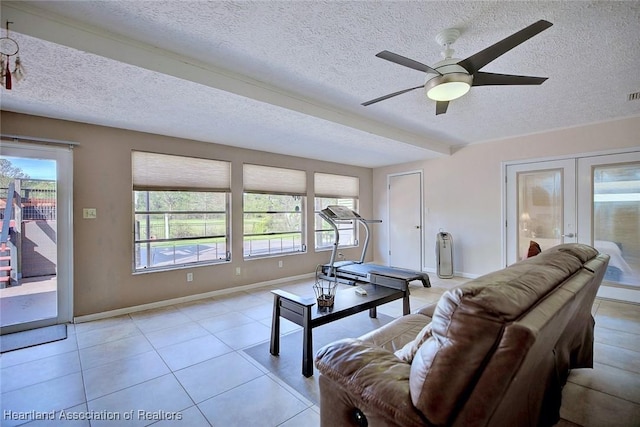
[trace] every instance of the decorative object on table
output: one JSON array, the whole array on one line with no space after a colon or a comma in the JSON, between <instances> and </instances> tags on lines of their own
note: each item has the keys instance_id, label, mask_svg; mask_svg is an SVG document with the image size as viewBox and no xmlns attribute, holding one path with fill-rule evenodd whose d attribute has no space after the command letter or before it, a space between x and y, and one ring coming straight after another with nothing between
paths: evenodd
<instances>
[{"instance_id":1,"label":"decorative object on table","mask_svg":"<svg viewBox=\"0 0 640 427\"><path fill-rule=\"evenodd\" d=\"M7 90L11 90L13 85L13 81L18 82L24 78L26 73L20 57L17 55L19 51L19 46L16 40L10 37L9 28L10 21L6 21L6 32L5 37L0 37L0 61L1 75L0 82ZM12 56L15 56L14 67L12 72L10 68Z\"/></svg>"},{"instance_id":2,"label":"decorative object on table","mask_svg":"<svg viewBox=\"0 0 640 427\"><path fill-rule=\"evenodd\" d=\"M362 287L358 287L354 289L356 294L361 296L365 296L367 295L367 291L363 288Z\"/></svg>"},{"instance_id":3,"label":"decorative object on table","mask_svg":"<svg viewBox=\"0 0 640 427\"><path fill-rule=\"evenodd\" d=\"M317 302L319 308L324 308L333 307L334 303L337 286L337 279L332 279L330 278L326 279L318 277L318 274L316 274L316 281L314 285L314 290ZM323 266L318 266L319 269Z\"/></svg>"}]
</instances>

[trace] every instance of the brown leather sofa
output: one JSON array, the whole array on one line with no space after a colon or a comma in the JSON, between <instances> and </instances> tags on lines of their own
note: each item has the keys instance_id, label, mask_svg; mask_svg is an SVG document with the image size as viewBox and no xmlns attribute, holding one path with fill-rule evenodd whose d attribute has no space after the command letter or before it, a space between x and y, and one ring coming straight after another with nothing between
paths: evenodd
<instances>
[{"instance_id":1,"label":"brown leather sofa","mask_svg":"<svg viewBox=\"0 0 640 427\"><path fill-rule=\"evenodd\" d=\"M562 389L571 368L592 368L594 319L591 314L592 304L607 267L609 255L599 253L592 247L579 244L564 244L544 251L538 255L476 279L444 293L437 303L395 320L384 326L357 339L344 339L325 346L316 355L315 363L319 373L321 426L526 426L553 425L558 421Z\"/></svg>"}]
</instances>

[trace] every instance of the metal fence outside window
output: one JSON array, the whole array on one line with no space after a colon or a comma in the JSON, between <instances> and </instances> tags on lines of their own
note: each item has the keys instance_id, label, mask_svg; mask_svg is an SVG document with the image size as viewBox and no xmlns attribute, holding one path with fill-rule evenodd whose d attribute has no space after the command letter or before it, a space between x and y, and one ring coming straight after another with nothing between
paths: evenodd
<instances>
[{"instance_id":1,"label":"metal fence outside window","mask_svg":"<svg viewBox=\"0 0 640 427\"><path fill-rule=\"evenodd\" d=\"M33 220L57 220L57 196L56 181L44 180L36 180L30 179L28 180L18 180L20 189L19 192L21 197L22 221ZM0 207L4 208L6 204L8 188L0 188L0 199L2 202ZM0 209L0 219L4 219L4 209Z\"/></svg>"}]
</instances>

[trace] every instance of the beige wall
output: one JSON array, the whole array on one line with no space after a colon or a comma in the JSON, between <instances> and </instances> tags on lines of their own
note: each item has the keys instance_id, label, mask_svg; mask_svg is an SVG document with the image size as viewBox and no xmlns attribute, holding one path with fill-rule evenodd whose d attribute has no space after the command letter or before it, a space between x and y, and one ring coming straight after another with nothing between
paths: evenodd
<instances>
[{"instance_id":1,"label":"beige wall","mask_svg":"<svg viewBox=\"0 0 640 427\"><path fill-rule=\"evenodd\" d=\"M370 218L372 211L372 170L368 169L238 148L118 129L4 112L1 116L2 133L34 137L73 141L81 144L73 151L74 183L74 316L81 316L160 301L314 272L317 265L328 261L330 253L326 251L316 253L313 248L313 205L308 206L306 218L308 253L243 261L242 249L242 162L301 169L308 172L308 200L312 202L313 188L313 172L320 172L353 175L360 178L360 212ZM162 272L132 274L132 209L131 150L138 150L232 161L232 261L228 263ZM97 208L97 220L82 219L82 208ZM350 259L359 257L360 248L341 251ZM193 282L186 283L186 272L193 272ZM239 277L235 275L235 268L240 266L242 273ZM278 260L283 260L283 268L278 268Z\"/></svg>"},{"instance_id":2,"label":"beige wall","mask_svg":"<svg viewBox=\"0 0 640 427\"><path fill-rule=\"evenodd\" d=\"M640 116L608 122L468 146L459 150L449 157L375 169L373 175L373 216L387 222L387 178L389 174L422 169L424 180L424 267L429 271L435 271L436 262L435 249L436 234L441 228L452 234L454 243L454 268L457 273L473 277L501 268L503 263L502 254L503 232L502 213L503 209L501 175L504 161L535 159L588 153L632 147L640 150ZM375 242L374 257L376 262L384 264L388 261L388 240L387 227L377 227L374 231Z\"/></svg>"},{"instance_id":3,"label":"beige wall","mask_svg":"<svg viewBox=\"0 0 640 427\"><path fill-rule=\"evenodd\" d=\"M502 263L502 199L501 170L504 161L544 158L635 147L640 144L640 116L621 120L468 146L445 158L380 168L374 170L200 142L6 112L1 112L2 133L80 142L74 153L74 316L80 316L304 274L314 272L316 265L328 261L329 252L314 253L312 240L313 216L309 210L307 216L308 254L242 261L242 239L234 239L232 263L163 272L132 274L132 212L130 156L132 149L232 161L232 236L242 236L242 163L246 162L308 170L309 198L313 193L313 172L348 174L360 177L360 212L366 217L387 220L387 174L422 169L424 180L425 232L424 265L428 271L435 271L435 235L441 228L452 233L455 247L454 263L456 272L473 277L500 268ZM373 227L372 254L376 262L386 265L388 249L387 226ZM82 207L97 208L97 220L82 220ZM358 258L360 248L343 251L348 259ZM194 272L194 282L186 283L186 272ZM235 267L241 267L242 275L235 276ZM284 268L277 268L279 259L284 261Z\"/></svg>"}]
</instances>

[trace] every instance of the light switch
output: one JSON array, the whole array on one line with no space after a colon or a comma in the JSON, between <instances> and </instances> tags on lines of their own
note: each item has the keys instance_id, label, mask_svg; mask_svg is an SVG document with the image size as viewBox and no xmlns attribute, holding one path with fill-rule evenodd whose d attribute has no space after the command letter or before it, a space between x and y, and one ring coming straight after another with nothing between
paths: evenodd
<instances>
[{"instance_id":1,"label":"light switch","mask_svg":"<svg viewBox=\"0 0 640 427\"><path fill-rule=\"evenodd\" d=\"M96 219L97 217L97 210L94 208L83 208L83 218L86 219Z\"/></svg>"}]
</instances>

